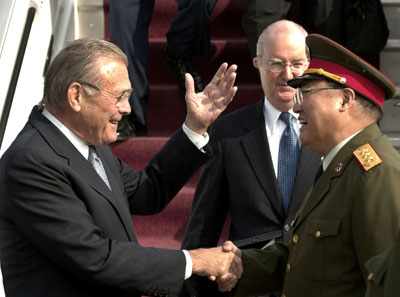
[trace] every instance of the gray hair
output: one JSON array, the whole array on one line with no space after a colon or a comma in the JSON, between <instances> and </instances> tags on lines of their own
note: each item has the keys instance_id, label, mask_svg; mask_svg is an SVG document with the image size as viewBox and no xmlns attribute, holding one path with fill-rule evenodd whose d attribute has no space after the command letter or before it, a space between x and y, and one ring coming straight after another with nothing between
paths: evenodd
<instances>
[{"instance_id":1,"label":"gray hair","mask_svg":"<svg viewBox=\"0 0 400 297\"><path fill-rule=\"evenodd\" d=\"M61 112L65 107L66 103L67 91L72 82L88 82L94 85L102 85L102 79L99 74L98 64L96 63L99 58L108 57L112 57L122 61L127 67L128 63L128 59L118 46L104 40L98 39L78 39L66 46L55 58L51 64L45 76L43 100L39 104L55 112Z\"/></svg>"},{"instance_id":2,"label":"gray hair","mask_svg":"<svg viewBox=\"0 0 400 297\"><path fill-rule=\"evenodd\" d=\"M294 22L287 20L281 20L271 24L263 30L263 31L259 36L256 47L256 53L257 57L259 57L263 56L264 48L264 44L266 40L271 34L271 33L280 32L296 32L296 31L300 33L305 37L308 35L307 31L300 25ZM307 46L306 47L306 52L307 58L309 61L310 57L309 50Z\"/></svg>"}]
</instances>

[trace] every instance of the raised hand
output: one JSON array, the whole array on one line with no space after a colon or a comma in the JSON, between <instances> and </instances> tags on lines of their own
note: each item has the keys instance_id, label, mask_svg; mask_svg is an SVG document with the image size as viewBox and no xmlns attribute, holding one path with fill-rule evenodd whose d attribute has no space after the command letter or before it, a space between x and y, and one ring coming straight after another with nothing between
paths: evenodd
<instances>
[{"instance_id":1,"label":"raised hand","mask_svg":"<svg viewBox=\"0 0 400 297\"><path fill-rule=\"evenodd\" d=\"M195 93L194 88L194 82L192 76L187 72L185 76L186 92L185 97L187 108L187 113L185 123L189 129L199 134L203 135L211 124L226 108L232 100L237 90L237 87L233 86L236 78L237 65L232 65L228 68L228 63L223 63L218 70L211 81L202 92Z\"/></svg>"}]
</instances>

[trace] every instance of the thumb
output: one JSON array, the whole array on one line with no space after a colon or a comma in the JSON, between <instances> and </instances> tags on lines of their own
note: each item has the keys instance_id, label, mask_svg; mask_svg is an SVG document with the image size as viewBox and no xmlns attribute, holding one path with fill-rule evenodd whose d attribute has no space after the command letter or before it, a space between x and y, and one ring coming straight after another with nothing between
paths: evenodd
<instances>
[{"instance_id":1,"label":"thumb","mask_svg":"<svg viewBox=\"0 0 400 297\"><path fill-rule=\"evenodd\" d=\"M190 73L186 73L185 76L185 82L186 92L185 96L188 95L192 95L190 94L195 93L194 81L192 75Z\"/></svg>"}]
</instances>

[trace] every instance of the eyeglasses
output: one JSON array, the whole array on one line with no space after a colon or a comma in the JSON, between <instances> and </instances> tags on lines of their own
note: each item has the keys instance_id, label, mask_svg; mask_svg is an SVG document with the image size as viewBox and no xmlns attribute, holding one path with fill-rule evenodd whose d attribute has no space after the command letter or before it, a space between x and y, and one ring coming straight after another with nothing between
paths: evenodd
<instances>
[{"instance_id":1,"label":"eyeglasses","mask_svg":"<svg viewBox=\"0 0 400 297\"><path fill-rule=\"evenodd\" d=\"M292 72L296 72L296 73L304 71L305 67L306 67L307 63L303 61L300 61L292 63L284 63L283 61L277 60L272 60L267 62L266 63L272 72L278 73L282 72L285 68L287 66L289 66Z\"/></svg>"},{"instance_id":2,"label":"eyeglasses","mask_svg":"<svg viewBox=\"0 0 400 297\"><path fill-rule=\"evenodd\" d=\"M99 92L102 92L109 96L114 98L118 100L114 104L118 107L120 107L121 103L127 99L129 99L133 89L127 90L121 93L123 94L119 95L116 95L102 89L98 87L97 86L87 82L80 82L80 84L88 86L93 89L94 89Z\"/></svg>"},{"instance_id":3,"label":"eyeglasses","mask_svg":"<svg viewBox=\"0 0 400 297\"><path fill-rule=\"evenodd\" d=\"M304 100L304 95L302 94L312 91L316 91L332 89L344 89L340 87L322 87L320 88L298 88L297 87L296 92L293 97L294 104L297 104L302 105L302 104Z\"/></svg>"}]
</instances>

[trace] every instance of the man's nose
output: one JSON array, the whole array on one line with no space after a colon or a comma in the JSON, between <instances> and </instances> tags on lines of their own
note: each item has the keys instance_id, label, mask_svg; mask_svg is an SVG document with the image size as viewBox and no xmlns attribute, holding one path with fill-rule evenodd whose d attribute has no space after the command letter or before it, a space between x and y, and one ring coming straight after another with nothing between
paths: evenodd
<instances>
[{"instance_id":1,"label":"man's nose","mask_svg":"<svg viewBox=\"0 0 400 297\"><path fill-rule=\"evenodd\" d=\"M293 78L294 78L293 72L291 68L291 65L290 64L286 64L283 69L281 74L284 78L287 81Z\"/></svg>"},{"instance_id":2,"label":"man's nose","mask_svg":"<svg viewBox=\"0 0 400 297\"><path fill-rule=\"evenodd\" d=\"M129 101L129 100L130 99L126 98L120 102L119 103L119 112L124 115L127 115L131 113L131 107Z\"/></svg>"}]
</instances>

